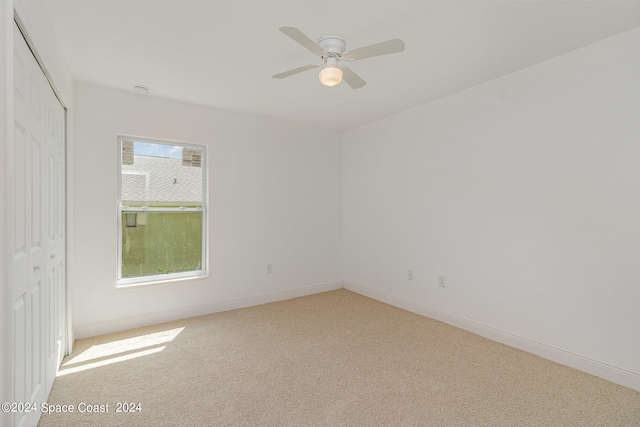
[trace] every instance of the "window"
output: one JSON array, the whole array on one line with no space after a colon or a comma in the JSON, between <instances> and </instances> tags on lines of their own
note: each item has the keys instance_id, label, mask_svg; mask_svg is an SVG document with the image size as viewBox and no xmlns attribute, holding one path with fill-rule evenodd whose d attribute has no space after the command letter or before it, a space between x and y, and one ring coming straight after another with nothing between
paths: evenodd
<instances>
[{"instance_id":1,"label":"window","mask_svg":"<svg viewBox=\"0 0 640 427\"><path fill-rule=\"evenodd\" d=\"M193 144L120 136L118 142L120 148L118 206L118 286L125 286L206 276L206 152L205 147Z\"/></svg>"}]
</instances>

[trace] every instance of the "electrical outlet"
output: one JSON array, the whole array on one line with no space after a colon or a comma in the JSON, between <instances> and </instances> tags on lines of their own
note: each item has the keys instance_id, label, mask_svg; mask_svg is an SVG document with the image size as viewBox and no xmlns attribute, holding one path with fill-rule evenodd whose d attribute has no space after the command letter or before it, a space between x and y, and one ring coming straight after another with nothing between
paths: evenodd
<instances>
[{"instance_id":1,"label":"electrical outlet","mask_svg":"<svg viewBox=\"0 0 640 427\"><path fill-rule=\"evenodd\" d=\"M413 280L414 278L414 271L412 270L408 270L408 272L407 276L408 280Z\"/></svg>"},{"instance_id":2,"label":"electrical outlet","mask_svg":"<svg viewBox=\"0 0 640 427\"><path fill-rule=\"evenodd\" d=\"M267 263L266 273L269 274L273 272L273 266L270 262L268 265Z\"/></svg>"},{"instance_id":3,"label":"electrical outlet","mask_svg":"<svg viewBox=\"0 0 640 427\"><path fill-rule=\"evenodd\" d=\"M445 277L443 276L438 276L438 286L444 288L445 288Z\"/></svg>"}]
</instances>

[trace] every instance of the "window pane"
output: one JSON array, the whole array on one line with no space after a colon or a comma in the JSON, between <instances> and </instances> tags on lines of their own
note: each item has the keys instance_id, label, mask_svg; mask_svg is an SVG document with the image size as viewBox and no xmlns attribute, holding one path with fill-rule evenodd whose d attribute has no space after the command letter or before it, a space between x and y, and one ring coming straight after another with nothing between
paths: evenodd
<instances>
[{"instance_id":1,"label":"window pane","mask_svg":"<svg viewBox=\"0 0 640 427\"><path fill-rule=\"evenodd\" d=\"M202 218L203 212L136 212L135 214L127 213L122 213L122 278L126 278L202 270Z\"/></svg>"},{"instance_id":2,"label":"window pane","mask_svg":"<svg viewBox=\"0 0 640 427\"><path fill-rule=\"evenodd\" d=\"M195 207L202 206L203 186L202 151L197 149L168 144L126 141L122 141L122 187L121 201L123 206L137 206L174 207L178 206Z\"/></svg>"}]
</instances>

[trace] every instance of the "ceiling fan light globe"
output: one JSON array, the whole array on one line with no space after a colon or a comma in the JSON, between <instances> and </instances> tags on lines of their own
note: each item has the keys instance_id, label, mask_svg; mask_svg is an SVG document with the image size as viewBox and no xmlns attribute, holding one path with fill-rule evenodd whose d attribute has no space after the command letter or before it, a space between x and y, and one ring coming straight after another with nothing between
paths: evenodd
<instances>
[{"instance_id":1,"label":"ceiling fan light globe","mask_svg":"<svg viewBox=\"0 0 640 427\"><path fill-rule=\"evenodd\" d=\"M326 67L320 71L319 76L320 81L323 85L331 87L338 85L342 81L343 73L339 68L335 67Z\"/></svg>"}]
</instances>

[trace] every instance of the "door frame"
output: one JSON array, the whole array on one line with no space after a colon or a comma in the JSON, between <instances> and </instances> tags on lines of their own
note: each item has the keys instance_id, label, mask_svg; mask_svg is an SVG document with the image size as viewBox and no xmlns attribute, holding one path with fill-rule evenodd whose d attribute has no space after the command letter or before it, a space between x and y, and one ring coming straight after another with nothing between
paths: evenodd
<instances>
[{"instance_id":1,"label":"door frame","mask_svg":"<svg viewBox=\"0 0 640 427\"><path fill-rule=\"evenodd\" d=\"M15 401L12 397L13 389L13 377L12 373L14 348L12 309L12 276L10 254L10 242L12 238L12 214L7 206L13 184L13 168L9 159L13 158L14 84L14 24L18 27L26 42L64 111L64 159L65 165L64 182L65 236L64 234L66 264L64 282L64 317L62 351L65 355L71 352L74 339L73 335L71 302L72 294L70 285L72 221L72 197L70 191L72 182L70 133L71 117L68 103L49 72L33 41L29 36L28 27L36 28L43 18L39 16L37 8L40 4L35 5L29 2L16 0L1 0L0 5L0 99L0 170L0 239L0 297L2 304L0 311L0 329L2 336L0 355L0 372L2 379L0 386L0 402ZM11 424L12 413L0 413L0 424ZM26 18L29 25L23 25L18 8ZM65 92L70 92L70 84L68 84ZM63 72L62 81L67 77ZM42 43L42 34L38 34Z\"/></svg>"},{"instance_id":2,"label":"door frame","mask_svg":"<svg viewBox=\"0 0 640 427\"><path fill-rule=\"evenodd\" d=\"M70 124L68 107L65 102L63 97L58 89L52 76L48 71L42 58L39 54L17 11L13 10L13 19L24 39L46 78L47 82L53 91L58 101L61 105L64 111L64 130L65 186L65 257L66 261L65 276L65 324L64 355L69 354L72 350L74 340L71 318L71 292L69 284L70 270L69 266L71 254L71 232L70 234L71 217L70 178L70 161L71 157L69 131ZM13 54L11 51L11 93L9 93L11 105L11 118L13 122L13 104L12 100L13 92ZM13 38L11 44L12 48L14 44ZM14 133L9 129L12 137Z\"/></svg>"}]
</instances>

